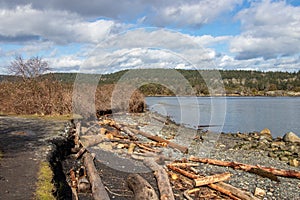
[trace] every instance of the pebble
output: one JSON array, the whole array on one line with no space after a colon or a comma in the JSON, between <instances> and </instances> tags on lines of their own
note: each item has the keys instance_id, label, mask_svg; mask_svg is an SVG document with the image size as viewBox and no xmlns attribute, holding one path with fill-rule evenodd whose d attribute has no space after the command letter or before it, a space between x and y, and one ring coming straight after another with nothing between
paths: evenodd
<instances>
[{"instance_id":1,"label":"pebble","mask_svg":"<svg viewBox=\"0 0 300 200\"><path fill-rule=\"evenodd\" d=\"M299 167L300 162L296 159L294 158L293 160L292 158L289 162L290 165L295 167Z\"/></svg>"},{"instance_id":2,"label":"pebble","mask_svg":"<svg viewBox=\"0 0 300 200\"><path fill-rule=\"evenodd\" d=\"M266 195L266 191L258 187L255 188L254 196L261 197L262 198Z\"/></svg>"}]
</instances>

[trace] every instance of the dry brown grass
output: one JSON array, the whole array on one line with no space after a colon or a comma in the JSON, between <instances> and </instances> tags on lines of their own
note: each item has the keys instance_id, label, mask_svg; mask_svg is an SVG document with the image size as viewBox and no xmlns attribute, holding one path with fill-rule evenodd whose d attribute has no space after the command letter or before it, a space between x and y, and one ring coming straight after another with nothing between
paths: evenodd
<instances>
[{"instance_id":1,"label":"dry brown grass","mask_svg":"<svg viewBox=\"0 0 300 200\"><path fill-rule=\"evenodd\" d=\"M40 80L38 81L33 79L25 82L4 82L0 83L0 112L8 114L29 115L27 114L50 115L62 115L71 114L72 112L73 85L64 84L57 81L49 80ZM107 84L98 87L95 93L95 102L80 102L81 106L89 106L93 103L97 111L102 110L111 110L130 112L143 112L144 108L144 97L138 90L133 93L129 102L122 102L122 98L120 98L120 103L115 104L112 106L111 100L115 85L111 84ZM93 92L87 84L83 91L86 93ZM126 93L126 89L121 92ZM83 97L86 94L82 94Z\"/></svg>"}]
</instances>

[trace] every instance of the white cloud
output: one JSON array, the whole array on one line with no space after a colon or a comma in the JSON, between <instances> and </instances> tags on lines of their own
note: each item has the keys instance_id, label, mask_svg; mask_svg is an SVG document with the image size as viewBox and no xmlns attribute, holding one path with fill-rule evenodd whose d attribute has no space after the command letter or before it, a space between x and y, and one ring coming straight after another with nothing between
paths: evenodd
<instances>
[{"instance_id":1,"label":"white cloud","mask_svg":"<svg viewBox=\"0 0 300 200\"><path fill-rule=\"evenodd\" d=\"M39 10L35 9L30 5L23 6L18 6L13 9L0 9L0 35L4 41L19 38L19 41L38 40L49 40L56 43L65 44L75 42L89 42L96 43L102 40L109 35L111 30L120 25L110 20L100 20L92 22L85 21L84 19L77 14L65 11L53 10Z\"/></svg>"},{"instance_id":2,"label":"white cloud","mask_svg":"<svg viewBox=\"0 0 300 200\"><path fill-rule=\"evenodd\" d=\"M112 37L104 42L99 44L95 50L90 55L87 60L83 63L82 70L89 70L96 69L102 72L106 73L113 69L118 70L132 68L158 68L162 67L171 68L177 68L181 66L185 68L211 68L215 66L213 62L216 55L215 51L212 49L202 47L201 43L201 39L177 32L171 31L164 29L135 29L119 35Z\"/></svg>"},{"instance_id":3,"label":"white cloud","mask_svg":"<svg viewBox=\"0 0 300 200\"><path fill-rule=\"evenodd\" d=\"M9 61L4 58L18 54L24 54L29 56L42 55L50 61L53 68L58 71L78 71L78 67L82 66L84 57L89 57L85 63L87 72L110 72L130 68L159 68L163 67L186 68L262 69L285 70L291 71L299 69L300 35L300 7L291 6L284 1L272 1L266 0L252 1L251 6L240 11L236 17L241 23L242 34L235 36L219 36L215 37L211 35L194 36L160 28L144 28L132 30L132 28L150 25L154 26L180 28L185 32L190 31L185 27L199 27L212 22L242 4L243 0L221 0L217 1L201 0L164 0L136 0L110 1L102 0L86 3L79 0L58 0L48 1L32 0L29 5L20 0L0 2L0 43L5 45L0 50L2 66ZM5 44L15 44L16 48L6 48ZM226 52L228 42L230 46L230 52ZM77 44L76 48L72 50L72 44Z\"/></svg>"},{"instance_id":4,"label":"white cloud","mask_svg":"<svg viewBox=\"0 0 300 200\"><path fill-rule=\"evenodd\" d=\"M79 58L74 55L63 55L65 56L61 56L53 58L48 58L47 60L49 61L51 68L52 66L52 71L67 72L78 72L79 68L83 61Z\"/></svg>"},{"instance_id":5,"label":"white cloud","mask_svg":"<svg viewBox=\"0 0 300 200\"><path fill-rule=\"evenodd\" d=\"M204 0L198 1L174 1L164 6L159 6L155 7L156 15L153 20L154 24L161 25L172 25L181 27L190 26L200 26L208 23L213 21L221 14L232 10L243 1L239 0L220 0L216 1Z\"/></svg>"},{"instance_id":6,"label":"white cloud","mask_svg":"<svg viewBox=\"0 0 300 200\"><path fill-rule=\"evenodd\" d=\"M143 23L144 25L159 26L166 26L170 25L181 26L200 26L214 20L223 13L231 11L238 5L242 4L243 0L220 0L216 1L204 0L163 0L165 1L157 0L121 0L123 1L115 0L109 0L111 1L104 0L90 1L87 3L80 0L53 0L49 1L31 0L32 8L40 10L47 10L51 9L61 11L65 10L71 13L76 13L85 18L96 18L100 16L116 20L127 21L137 20L139 23ZM24 1L20 0L16 0L14 1L2 2L2 7L11 8L15 6L15 4L24 5Z\"/></svg>"},{"instance_id":7,"label":"white cloud","mask_svg":"<svg viewBox=\"0 0 300 200\"><path fill-rule=\"evenodd\" d=\"M261 58L255 58L244 60L237 60L232 57L227 55L224 55L216 59L216 65L221 67L219 68L223 69L232 70L232 69L237 70L251 70L272 71L285 71L294 72L299 70L300 68L300 57L299 55L294 57L282 57L274 58L266 60L260 57Z\"/></svg>"},{"instance_id":8,"label":"white cloud","mask_svg":"<svg viewBox=\"0 0 300 200\"><path fill-rule=\"evenodd\" d=\"M258 57L262 57L266 59L275 58L279 56L285 56L294 55L300 52L300 7L294 7L288 4L284 1L277 1L273 2L269 0L262 0L264 1L254 2L250 8L241 11L236 17L241 21L243 33L233 39L231 45L231 50L233 53L237 53L237 59L249 59Z\"/></svg>"}]
</instances>

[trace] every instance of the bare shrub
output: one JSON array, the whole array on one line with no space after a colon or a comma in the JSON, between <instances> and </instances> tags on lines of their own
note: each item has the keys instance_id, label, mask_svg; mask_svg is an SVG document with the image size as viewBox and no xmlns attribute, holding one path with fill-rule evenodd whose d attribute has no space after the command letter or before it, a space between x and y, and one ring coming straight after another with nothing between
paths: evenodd
<instances>
[{"instance_id":1,"label":"bare shrub","mask_svg":"<svg viewBox=\"0 0 300 200\"><path fill-rule=\"evenodd\" d=\"M64 84L60 82L50 79L33 78L25 81L11 82L4 82L0 83L0 112L10 114L28 114L51 115L58 115L71 114L72 111L73 85ZM122 98L116 105L112 105L112 94L116 85L110 84L102 85L97 87L96 91L92 91L92 87L87 84L82 86L81 85L83 93L79 95L79 103L83 110L89 110L89 107L95 105L96 111L106 111L110 110L128 112L143 112L145 103L143 95L138 90L133 93L129 102L125 102ZM91 101L94 99L85 98L87 94L95 95L95 101ZM123 90L121 96L127 92Z\"/></svg>"},{"instance_id":2,"label":"bare shrub","mask_svg":"<svg viewBox=\"0 0 300 200\"><path fill-rule=\"evenodd\" d=\"M19 114L28 114L51 115L58 115L69 114L71 111L71 97L72 91L70 87L64 86L60 83L55 81L49 80L45 80L41 81L31 80L33 81L19 82L6 82L0 83L0 104L0 111L4 113Z\"/></svg>"}]
</instances>

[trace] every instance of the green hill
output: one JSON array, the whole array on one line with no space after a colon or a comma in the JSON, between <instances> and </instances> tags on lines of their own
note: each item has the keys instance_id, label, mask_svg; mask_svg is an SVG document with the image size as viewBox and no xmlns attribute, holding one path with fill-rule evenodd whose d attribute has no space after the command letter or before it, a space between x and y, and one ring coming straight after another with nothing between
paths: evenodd
<instances>
[{"instance_id":1,"label":"green hill","mask_svg":"<svg viewBox=\"0 0 300 200\"><path fill-rule=\"evenodd\" d=\"M227 71L204 70L200 71L194 70L183 70L179 69L175 71L184 77L188 81L188 85L192 87L196 96L209 95L209 88L206 86L209 85L213 88L221 87L223 83L227 95L231 95L252 96L256 95L279 96L300 96L300 71L292 73L286 72L271 72L249 71L225 70ZM140 89L146 96L161 95L188 94L189 92L185 85L181 88L177 86L177 92L166 87L160 83L167 83L170 85L174 85L179 84L178 80L179 79L171 75L174 74L174 70L168 69L137 69L135 70L125 70L114 73L101 75L99 74L81 74L87 81L92 78L99 78L99 84L115 84L122 79L126 84L130 84L144 81L146 84L141 85ZM73 84L77 75L76 73L55 73L41 76L40 78L54 78L59 81L68 84ZM15 81L19 79L18 77L2 75L0 75L0 81ZM220 73L222 82L215 76L216 72ZM151 82L151 80L156 80L158 83Z\"/></svg>"}]
</instances>

